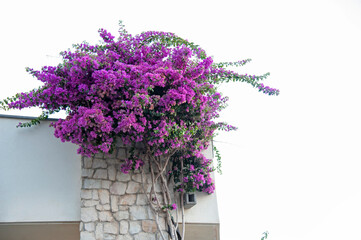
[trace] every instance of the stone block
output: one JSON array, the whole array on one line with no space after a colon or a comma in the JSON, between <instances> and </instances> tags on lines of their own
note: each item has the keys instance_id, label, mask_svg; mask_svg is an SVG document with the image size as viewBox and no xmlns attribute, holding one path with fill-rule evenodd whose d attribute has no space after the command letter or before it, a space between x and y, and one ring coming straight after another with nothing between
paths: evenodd
<instances>
[{"instance_id":1,"label":"stone block","mask_svg":"<svg viewBox=\"0 0 361 240\"><path fill-rule=\"evenodd\" d=\"M99 211L99 220L103 222L110 222L114 220L114 219L110 211Z\"/></svg>"},{"instance_id":2,"label":"stone block","mask_svg":"<svg viewBox=\"0 0 361 240\"><path fill-rule=\"evenodd\" d=\"M151 233L155 233L157 230L157 226L154 220L143 220L142 223L142 229L144 232Z\"/></svg>"},{"instance_id":3,"label":"stone block","mask_svg":"<svg viewBox=\"0 0 361 240\"><path fill-rule=\"evenodd\" d=\"M91 178L93 176L94 170L92 169L84 169L83 167L81 176L83 177L87 177Z\"/></svg>"},{"instance_id":4,"label":"stone block","mask_svg":"<svg viewBox=\"0 0 361 240\"><path fill-rule=\"evenodd\" d=\"M104 233L103 239L101 240L115 240L116 239L116 235Z\"/></svg>"},{"instance_id":5,"label":"stone block","mask_svg":"<svg viewBox=\"0 0 361 240\"><path fill-rule=\"evenodd\" d=\"M100 203L104 205L105 204L109 204L110 202L110 198L109 191L104 189L100 189L99 191L98 189L99 200L100 198Z\"/></svg>"},{"instance_id":6,"label":"stone block","mask_svg":"<svg viewBox=\"0 0 361 240\"><path fill-rule=\"evenodd\" d=\"M148 219L148 215L147 212L146 207L140 206L132 206L129 208L130 214L130 219L133 220L143 220Z\"/></svg>"},{"instance_id":7,"label":"stone block","mask_svg":"<svg viewBox=\"0 0 361 240\"><path fill-rule=\"evenodd\" d=\"M113 215L117 221L124 220L130 219L129 218L129 212L127 211L119 211L113 214Z\"/></svg>"},{"instance_id":8,"label":"stone block","mask_svg":"<svg viewBox=\"0 0 361 240\"><path fill-rule=\"evenodd\" d=\"M108 167L108 172L109 180L114 181L115 181L116 177L117 170L116 169L113 165L112 165Z\"/></svg>"},{"instance_id":9,"label":"stone block","mask_svg":"<svg viewBox=\"0 0 361 240\"><path fill-rule=\"evenodd\" d=\"M119 205L118 206L119 211L128 211L129 210L129 206L125 206Z\"/></svg>"},{"instance_id":10,"label":"stone block","mask_svg":"<svg viewBox=\"0 0 361 240\"><path fill-rule=\"evenodd\" d=\"M119 171L118 170L116 177L116 179L117 181L126 182L130 181L131 177L130 178L130 174L125 174Z\"/></svg>"},{"instance_id":11,"label":"stone block","mask_svg":"<svg viewBox=\"0 0 361 240\"><path fill-rule=\"evenodd\" d=\"M142 232L139 233L135 235L134 236L134 240L155 240L155 234L148 233Z\"/></svg>"},{"instance_id":12,"label":"stone block","mask_svg":"<svg viewBox=\"0 0 361 240\"><path fill-rule=\"evenodd\" d=\"M151 174L145 174L146 179L146 183L152 183L152 179Z\"/></svg>"},{"instance_id":13,"label":"stone block","mask_svg":"<svg viewBox=\"0 0 361 240\"><path fill-rule=\"evenodd\" d=\"M103 230L103 223L97 223L96 225L95 234L96 240L102 240L103 238L103 233L104 235Z\"/></svg>"},{"instance_id":14,"label":"stone block","mask_svg":"<svg viewBox=\"0 0 361 240\"><path fill-rule=\"evenodd\" d=\"M94 174L93 177L93 178L98 179L108 179L108 171L105 169L97 169Z\"/></svg>"},{"instance_id":15,"label":"stone block","mask_svg":"<svg viewBox=\"0 0 361 240\"><path fill-rule=\"evenodd\" d=\"M96 240L96 239L93 233L92 232L88 232L84 231L85 232L81 232L80 235L80 240Z\"/></svg>"},{"instance_id":16,"label":"stone block","mask_svg":"<svg viewBox=\"0 0 361 240\"><path fill-rule=\"evenodd\" d=\"M112 212L116 212L120 209L118 207L119 201L119 197L114 195L111 195L110 198L110 204L111 210Z\"/></svg>"},{"instance_id":17,"label":"stone block","mask_svg":"<svg viewBox=\"0 0 361 240\"><path fill-rule=\"evenodd\" d=\"M114 234L118 234L119 232L119 223L115 221L111 222L108 222L104 223L104 233Z\"/></svg>"},{"instance_id":18,"label":"stone block","mask_svg":"<svg viewBox=\"0 0 361 240\"><path fill-rule=\"evenodd\" d=\"M136 206L137 205L146 205L148 204L148 200L146 195L144 193L141 193L137 194Z\"/></svg>"},{"instance_id":19,"label":"stone block","mask_svg":"<svg viewBox=\"0 0 361 240\"><path fill-rule=\"evenodd\" d=\"M161 230L165 230L164 231L166 230L166 225L167 227L166 222L166 217L165 216L163 217L159 217L159 223Z\"/></svg>"},{"instance_id":20,"label":"stone block","mask_svg":"<svg viewBox=\"0 0 361 240\"><path fill-rule=\"evenodd\" d=\"M101 211L109 211L110 209L110 205L109 204L103 205L99 204L97 205L96 206L96 210Z\"/></svg>"},{"instance_id":21,"label":"stone block","mask_svg":"<svg viewBox=\"0 0 361 240\"><path fill-rule=\"evenodd\" d=\"M131 178L132 178L133 181L140 183L142 182L142 178L141 174L132 174ZM145 178L144 180L146 180Z\"/></svg>"},{"instance_id":22,"label":"stone block","mask_svg":"<svg viewBox=\"0 0 361 240\"><path fill-rule=\"evenodd\" d=\"M88 222L90 223L85 223L84 226L85 231L87 231L91 232L95 231L95 223L93 222Z\"/></svg>"},{"instance_id":23,"label":"stone block","mask_svg":"<svg viewBox=\"0 0 361 240\"><path fill-rule=\"evenodd\" d=\"M122 220L121 222L120 220L119 227L120 225L119 230L120 234L127 234L129 229L129 225L127 220Z\"/></svg>"},{"instance_id":24,"label":"stone block","mask_svg":"<svg viewBox=\"0 0 361 240\"><path fill-rule=\"evenodd\" d=\"M86 222L93 222L98 220L98 216L95 207L83 207L85 208L81 208L81 221Z\"/></svg>"},{"instance_id":25,"label":"stone block","mask_svg":"<svg viewBox=\"0 0 361 240\"><path fill-rule=\"evenodd\" d=\"M130 221L129 224L129 232L132 236L133 235L142 231L142 229L141 222L137 221Z\"/></svg>"},{"instance_id":26,"label":"stone block","mask_svg":"<svg viewBox=\"0 0 361 240\"><path fill-rule=\"evenodd\" d=\"M83 157L84 165L83 163L83 168L91 168L92 166L92 158L87 157Z\"/></svg>"},{"instance_id":27,"label":"stone block","mask_svg":"<svg viewBox=\"0 0 361 240\"><path fill-rule=\"evenodd\" d=\"M110 189L110 184L111 186L112 182L107 180L103 180L102 179L101 188L106 189Z\"/></svg>"},{"instance_id":28,"label":"stone block","mask_svg":"<svg viewBox=\"0 0 361 240\"><path fill-rule=\"evenodd\" d=\"M92 190L86 190L82 189L81 192L81 199L93 199L92 194Z\"/></svg>"},{"instance_id":29,"label":"stone block","mask_svg":"<svg viewBox=\"0 0 361 240\"><path fill-rule=\"evenodd\" d=\"M95 206L100 203L99 202L98 200L97 200L82 200L82 202L84 207L90 207Z\"/></svg>"},{"instance_id":30,"label":"stone block","mask_svg":"<svg viewBox=\"0 0 361 240\"><path fill-rule=\"evenodd\" d=\"M119 197L119 204L122 205L134 205L134 204L136 200L136 195L132 194L134 195L123 195Z\"/></svg>"},{"instance_id":31,"label":"stone block","mask_svg":"<svg viewBox=\"0 0 361 240\"><path fill-rule=\"evenodd\" d=\"M126 149L122 148L119 148L118 150L117 157L118 159L122 159L123 160L127 158Z\"/></svg>"},{"instance_id":32,"label":"stone block","mask_svg":"<svg viewBox=\"0 0 361 240\"><path fill-rule=\"evenodd\" d=\"M105 160L103 159L94 158L93 161L92 167L93 169L102 168L107 168L107 164Z\"/></svg>"},{"instance_id":33,"label":"stone block","mask_svg":"<svg viewBox=\"0 0 361 240\"><path fill-rule=\"evenodd\" d=\"M155 186L155 192L158 193L162 192L161 185L158 183L156 183Z\"/></svg>"},{"instance_id":34,"label":"stone block","mask_svg":"<svg viewBox=\"0 0 361 240\"><path fill-rule=\"evenodd\" d=\"M127 193L129 194L138 193L141 188L141 184L133 181L130 181L128 184L128 186L126 192Z\"/></svg>"},{"instance_id":35,"label":"stone block","mask_svg":"<svg viewBox=\"0 0 361 240\"><path fill-rule=\"evenodd\" d=\"M99 200L98 190L93 190L92 194L93 194L92 198L95 200Z\"/></svg>"},{"instance_id":36,"label":"stone block","mask_svg":"<svg viewBox=\"0 0 361 240\"><path fill-rule=\"evenodd\" d=\"M160 184L156 183L154 186L154 190L156 193L160 193L162 192ZM150 193L152 187L152 183L149 183L145 184L145 187L147 191L147 193Z\"/></svg>"},{"instance_id":37,"label":"stone block","mask_svg":"<svg viewBox=\"0 0 361 240\"><path fill-rule=\"evenodd\" d=\"M146 208L148 215L148 219L155 219L155 216L153 211L149 205L147 206L143 206Z\"/></svg>"},{"instance_id":38,"label":"stone block","mask_svg":"<svg viewBox=\"0 0 361 240\"><path fill-rule=\"evenodd\" d=\"M116 240L133 240L132 236L131 236L128 234L124 235L118 235L116 238Z\"/></svg>"},{"instance_id":39,"label":"stone block","mask_svg":"<svg viewBox=\"0 0 361 240\"><path fill-rule=\"evenodd\" d=\"M100 189L101 187L101 180L88 179L84 179L83 184L83 188L86 189Z\"/></svg>"},{"instance_id":40,"label":"stone block","mask_svg":"<svg viewBox=\"0 0 361 240\"><path fill-rule=\"evenodd\" d=\"M83 228L84 226L83 222L80 222L79 227L79 231L83 231L85 229Z\"/></svg>"},{"instance_id":41,"label":"stone block","mask_svg":"<svg viewBox=\"0 0 361 240\"><path fill-rule=\"evenodd\" d=\"M119 182L115 182L110 186L110 190L111 194L118 195L123 195L125 192L127 185L124 183Z\"/></svg>"},{"instance_id":42,"label":"stone block","mask_svg":"<svg viewBox=\"0 0 361 240\"><path fill-rule=\"evenodd\" d=\"M121 160L116 158L107 158L105 159L107 164L108 164L108 168L111 164L112 165L117 169L119 169L120 164Z\"/></svg>"}]
</instances>

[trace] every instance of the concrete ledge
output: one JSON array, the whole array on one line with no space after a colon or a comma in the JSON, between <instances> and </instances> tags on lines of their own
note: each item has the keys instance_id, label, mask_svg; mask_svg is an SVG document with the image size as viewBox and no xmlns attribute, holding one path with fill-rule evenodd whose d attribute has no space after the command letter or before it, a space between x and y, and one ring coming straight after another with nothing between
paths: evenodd
<instances>
[{"instance_id":1,"label":"concrete ledge","mask_svg":"<svg viewBox=\"0 0 361 240\"><path fill-rule=\"evenodd\" d=\"M14 115L0 114L0 118L6 118L17 119L30 120L38 118L36 117L28 116ZM60 119L58 118L49 118L45 120L42 121L56 121Z\"/></svg>"},{"instance_id":2,"label":"concrete ledge","mask_svg":"<svg viewBox=\"0 0 361 240\"><path fill-rule=\"evenodd\" d=\"M25 223L0 223L0 239L7 240L80 240L79 226L79 222L27 222Z\"/></svg>"},{"instance_id":3,"label":"concrete ledge","mask_svg":"<svg viewBox=\"0 0 361 240\"><path fill-rule=\"evenodd\" d=\"M213 224L205 223L186 223L185 240L219 240L220 238L220 226L221 225L212 223ZM180 233L182 230L182 223L179 223L179 227Z\"/></svg>"}]
</instances>

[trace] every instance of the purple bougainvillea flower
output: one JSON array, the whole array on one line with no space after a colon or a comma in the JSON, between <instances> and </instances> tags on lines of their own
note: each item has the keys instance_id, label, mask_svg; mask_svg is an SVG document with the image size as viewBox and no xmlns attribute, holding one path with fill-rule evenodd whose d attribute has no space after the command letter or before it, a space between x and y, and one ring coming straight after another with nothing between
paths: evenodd
<instances>
[{"instance_id":1,"label":"purple bougainvillea flower","mask_svg":"<svg viewBox=\"0 0 361 240\"><path fill-rule=\"evenodd\" d=\"M75 49L62 52L63 62L57 66L44 66L39 72L28 67L27 71L43 83L41 87L0 102L0 107L5 105L9 108L18 109L37 106L45 110L40 119L46 118L50 113L67 110L67 117L50 125L55 128L54 135L64 142L71 142L79 146L78 153L88 157L99 152L110 153L115 149L117 138L129 147L137 143L145 145L148 154L159 158L171 154L172 169L168 174L173 177L179 192L191 192L196 190L212 193L214 189L214 183L210 175L213 170L212 161L204 157L202 153L209 145L216 130L232 131L236 128L226 123L217 122L221 110L225 108L228 99L218 92L217 87L221 82L236 81L248 83L267 95L278 95L280 91L258 82L268 76L243 75L226 69L227 66L243 66L249 59L232 63L214 63L212 58L206 55L205 51L196 45L171 33L149 31L134 36L122 30L118 39L104 29L100 29L99 34L103 40L103 44L93 45L86 43L75 45ZM120 170L125 173L141 168L145 163L137 157L131 156L121 165ZM33 120L29 125L38 123L38 120ZM186 170L181 166L190 166Z\"/></svg>"}]
</instances>

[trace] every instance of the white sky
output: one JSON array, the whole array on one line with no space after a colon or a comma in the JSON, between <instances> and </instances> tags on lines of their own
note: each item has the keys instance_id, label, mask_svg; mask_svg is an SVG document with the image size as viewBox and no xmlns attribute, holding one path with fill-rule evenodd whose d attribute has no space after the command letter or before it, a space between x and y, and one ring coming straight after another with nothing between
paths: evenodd
<instances>
[{"instance_id":1,"label":"white sky","mask_svg":"<svg viewBox=\"0 0 361 240\"><path fill-rule=\"evenodd\" d=\"M246 1L75 1L8 1L1 3L0 12L1 35L0 94L1 99L21 91L27 91L40 84L25 72L25 66L39 68L44 65L52 65L58 62L58 53L84 40L95 44L99 39L97 31L101 26L116 34L119 20L123 20L129 32L134 34L149 30L170 31L199 44L217 61L234 61L249 58L254 59L241 72L252 74L272 73L266 83L281 90L281 95L277 97L266 96L244 84L222 85L223 94L230 96L229 107L223 113L223 119L240 128L237 132L219 135L216 144L223 156L223 175L217 175L217 192L221 217L221 240L259 240L265 230L270 232L269 240L360 239L361 211L360 137L361 133L360 101L361 41L361 0L318 1L247 0ZM37 115L32 111L22 111L22 115Z\"/></svg>"}]
</instances>

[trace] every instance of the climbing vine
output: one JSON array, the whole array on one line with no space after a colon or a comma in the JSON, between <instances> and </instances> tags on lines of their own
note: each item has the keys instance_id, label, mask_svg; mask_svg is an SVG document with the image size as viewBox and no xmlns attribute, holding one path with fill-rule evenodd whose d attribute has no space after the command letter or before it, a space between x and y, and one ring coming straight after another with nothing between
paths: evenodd
<instances>
[{"instance_id":1,"label":"climbing vine","mask_svg":"<svg viewBox=\"0 0 361 240\"><path fill-rule=\"evenodd\" d=\"M121 23L118 39L102 28L98 31L103 42L97 45L83 43L74 45L72 50L61 52L63 62L57 66L44 66L40 71L27 67L28 72L43 83L41 87L0 101L0 109L20 109L39 106L43 111L40 117L27 123L20 123L18 127L29 127L39 123L53 113L65 110L68 116L51 124L56 138L79 145L78 154L89 156L100 152L112 154L117 140L130 147L133 152L120 169L124 174L137 170L150 175L152 184L151 190L147 194L150 206L154 212L157 220L160 214L166 214L171 239L178 239L177 230L178 225L172 220L171 211L177 208L176 199L171 193L170 185L183 200L183 193L201 191L211 194L214 190L214 183L210 175L214 169L211 159L206 159L201 152L207 148L217 130L231 131L237 129L226 123L217 121L221 110L226 107L227 98L217 91L219 84L231 81L248 83L259 91L269 95L279 95L279 90L264 85L261 81L267 77L269 73L259 76L242 74L226 69L231 66L239 67L249 62L250 58L242 61L214 63L212 58L199 46L172 33L150 31L132 36ZM157 183L162 187L162 201L154 189ZM220 153L216 150L216 159L220 159ZM134 151L136 145L141 146L140 150ZM220 160L217 167L220 171ZM179 205L183 208L181 200Z\"/></svg>"}]
</instances>

